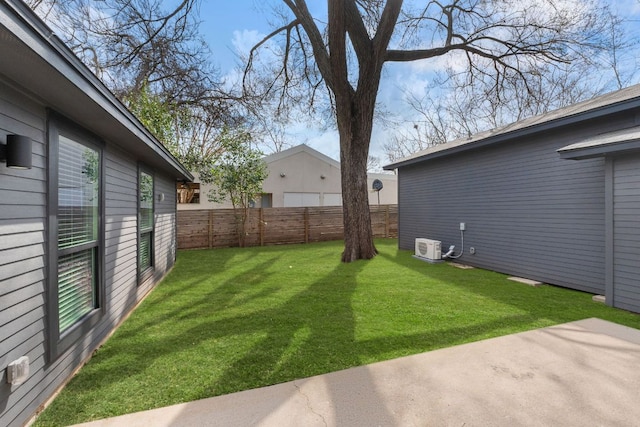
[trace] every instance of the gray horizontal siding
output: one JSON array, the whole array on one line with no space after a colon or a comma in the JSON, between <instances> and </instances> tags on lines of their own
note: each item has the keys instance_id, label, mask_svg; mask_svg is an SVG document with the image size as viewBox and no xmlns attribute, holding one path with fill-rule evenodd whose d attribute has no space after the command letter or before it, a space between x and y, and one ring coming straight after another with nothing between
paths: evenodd
<instances>
[{"instance_id":1,"label":"gray horizontal siding","mask_svg":"<svg viewBox=\"0 0 640 427\"><path fill-rule=\"evenodd\" d=\"M577 161L560 160L556 150L586 135L629 123L631 118L623 117L616 121L592 124L593 128L588 127L554 135L542 135L534 139L512 142L404 167L399 170L399 246L412 251L415 237L424 237L443 241L443 251L453 244L459 253L461 243L459 223L466 222L464 255L459 262L580 290L597 293L604 292L605 276L604 272L605 210L604 159ZM468 254L471 245L477 250L475 255Z\"/></svg>"},{"instance_id":2,"label":"gray horizontal siding","mask_svg":"<svg viewBox=\"0 0 640 427\"><path fill-rule=\"evenodd\" d=\"M614 254L613 267L613 305L640 313L640 156L634 156L614 159L613 198L613 215L614 219L613 236L613 250Z\"/></svg>"},{"instance_id":3,"label":"gray horizontal siding","mask_svg":"<svg viewBox=\"0 0 640 427\"><path fill-rule=\"evenodd\" d=\"M154 268L153 281L157 281L161 279L174 264L175 256L175 238L176 234L175 223L175 214L176 198L175 181L166 178L160 175L155 175L155 212L154 235ZM153 282L148 281L140 285L145 291ZM164 200L160 201L158 195L164 194Z\"/></svg>"},{"instance_id":4,"label":"gray horizontal siding","mask_svg":"<svg viewBox=\"0 0 640 427\"><path fill-rule=\"evenodd\" d=\"M156 176L158 189L165 193L165 201L157 203L156 228L156 273L149 282L139 287L137 275L137 171L139 159L132 158L130 154L115 148L107 140L104 153L105 171L105 262L106 314L91 333L83 337L57 359L51 361L46 359L47 339L45 315L47 278L44 267L47 247L45 228L47 195L47 167L45 138L46 112L43 106L0 81L0 139L11 133L27 135L33 139L33 169L24 171L9 169L0 163L0 426L22 426L35 412L70 376L135 305L155 284L154 278L161 278L172 265L175 252L175 194L173 181L160 175ZM24 354L30 358L30 376L25 383L17 387L10 387L6 382L6 365Z\"/></svg>"},{"instance_id":5,"label":"gray horizontal siding","mask_svg":"<svg viewBox=\"0 0 640 427\"><path fill-rule=\"evenodd\" d=\"M108 278L106 283L110 316L110 323L117 324L139 300L137 278L137 194L138 166L136 161L131 159L125 152L112 150L107 157L106 166L107 181L106 186L107 219L105 249L105 266Z\"/></svg>"},{"instance_id":6,"label":"gray horizontal siding","mask_svg":"<svg viewBox=\"0 0 640 427\"><path fill-rule=\"evenodd\" d=\"M8 169L4 163L0 163L0 426L22 425L30 403L36 400L39 392L30 388L37 382L31 377L24 385L13 388L6 383L6 365L23 355L28 355L32 361L31 368L34 377L38 375L38 358L44 354L44 294L45 272L44 268L46 200L45 113L43 108L0 80L0 138L4 142L6 134L19 134L29 136L33 141L32 170Z\"/></svg>"}]
</instances>

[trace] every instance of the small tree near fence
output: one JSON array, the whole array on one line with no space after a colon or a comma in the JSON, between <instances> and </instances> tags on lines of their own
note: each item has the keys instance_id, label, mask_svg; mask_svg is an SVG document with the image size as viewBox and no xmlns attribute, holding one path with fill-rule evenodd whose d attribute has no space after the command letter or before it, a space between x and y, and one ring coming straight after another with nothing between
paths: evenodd
<instances>
[{"instance_id":1,"label":"small tree near fence","mask_svg":"<svg viewBox=\"0 0 640 427\"><path fill-rule=\"evenodd\" d=\"M224 150L217 165L201 175L202 182L213 184L213 189L209 191L207 196L210 201L220 203L230 199L236 215L236 228L240 247L245 247L246 227L250 205L262 192L262 185L268 174L266 163L262 159L263 154L251 147L251 136L246 130L233 130L225 129L219 138Z\"/></svg>"}]
</instances>

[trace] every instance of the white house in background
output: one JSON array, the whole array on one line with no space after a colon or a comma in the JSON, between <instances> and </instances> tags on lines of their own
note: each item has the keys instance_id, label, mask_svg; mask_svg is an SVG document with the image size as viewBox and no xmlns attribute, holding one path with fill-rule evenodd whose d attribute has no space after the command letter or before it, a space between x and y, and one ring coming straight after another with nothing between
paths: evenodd
<instances>
[{"instance_id":1,"label":"white house in background","mask_svg":"<svg viewBox=\"0 0 640 427\"><path fill-rule=\"evenodd\" d=\"M258 201L257 199L254 207L285 207L340 206L342 202L340 170L339 162L305 145L304 143L281 152L272 154L263 158L267 164L269 174L263 184L263 193ZM232 207L230 201L221 204L208 201L207 194L212 186L199 182L199 175L195 174L194 183L178 184L178 210L212 209ZM397 178L396 174L381 173L368 175L369 204L397 204ZM374 180L379 180L383 187L379 192L373 189Z\"/></svg>"}]
</instances>

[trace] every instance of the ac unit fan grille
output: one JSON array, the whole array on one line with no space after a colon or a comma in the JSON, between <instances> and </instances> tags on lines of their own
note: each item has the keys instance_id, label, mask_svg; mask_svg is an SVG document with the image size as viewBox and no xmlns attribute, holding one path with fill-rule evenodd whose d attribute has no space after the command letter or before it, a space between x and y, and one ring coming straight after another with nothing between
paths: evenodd
<instances>
[{"instance_id":1,"label":"ac unit fan grille","mask_svg":"<svg viewBox=\"0 0 640 427\"><path fill-rule=\"evenodd\" d=\"M420 241L422 242L418 242L418 249L419 255L424 256L426 256L428 246L426 242Z\"/></svg>"}]
</instances>

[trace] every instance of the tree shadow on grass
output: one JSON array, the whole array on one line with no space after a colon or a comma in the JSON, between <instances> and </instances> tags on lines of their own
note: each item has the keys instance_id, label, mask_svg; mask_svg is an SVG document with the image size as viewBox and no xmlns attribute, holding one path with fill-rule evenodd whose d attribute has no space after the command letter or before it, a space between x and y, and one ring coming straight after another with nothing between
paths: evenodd
<instances>
[{"instance_id":1,"label":"tree shadow on grass","mask_svg":"<svg viewBox=\"0 0 640 427\"><path fill-rule=\"evenodd\" d=\"M459 269L445 263L431 264L412 258L410 251L397 251L393 256L384 252L381 256L413 271L428 276L431 280L439 281L480 299L489 299L499 304L511 307L521 313L520 321L514 324L512 319L507 324L522 326L522 330L579 320L596 315L621 321L625 324L636 328L640 328L640 316L602 305L596 305L591 300L591 294L566 288L549 285L538 287L532 287L507 280L507 275L479 268L471 269Z\"/></svg>"},{"instance_id":2,"label":"tree shadow on grass","mask_svg":"<svg viewBox=\"0 0 640 427\"><path fill-rule=\"evenodd\" d=\"M171 390L171 376L167 376L167 383L154 385L151 390L145 377L148 370L153 368L154 363L166 356L186 352L197 345L197 340L207 340L215 336L215 331L209 334L207 314L237 304L248 304L253 300L266 297L276 290L265 288L256 293L244 294L241 283L255 283L259 273L266 278L265 269L279 258L277 253L266 257L263 262L219 283L210 280L213 272L230 268L231 264L243 261L246 257L237 251L201 252L194 259L200 258L197 268L190 269L189 264L180 259L174 270L147 298L138 309L95 354L93 359L73 378L60 395L38 420L37 425L55 425L48 422L58 412L75 415L74 419L65 420L69 424L123 413L121 408L127 408L126 412L136 411L154 406L154 402L162 402L164 392ZM109 388L123 391L111 402L99 402L102 409L94 410L99 395L104 395ZM189 274L188 279L170 276L185 273ZM176 357L176 363L180 365L181 359ZM196 317L190 322L184 322L191 317ZM182 323L193 327L182 328ZM150 317L144 313L154 313ZM203 264L210 268L202 268Z\"/></svg>"},{"instance_id":3,"label":"tree shadow on grass","mask_svg":"<svg viewBox=\"0 0 640 427\"><path fill-rule=\"evenodd\" d=\"M289 299L285 304L244 317L235 318L215 323L212 327L219 330L227 330L233 333L244 334L258 333L260 337L244 356L238 359L227 368L222 376L208 389L203 390L203 397L222 392L236 391L242 389L242 382L249 376L263 385L267 385L326 372L337 366L343 368L359 365L359 358L355 346L355 323L353 310L351 306L351 297L357 286L357 276L364 263L359 262L350 264L338 264L335 270L312 283L308 288ZM232 383L238 383L236 387L227 388ZM255 330L255 325L259 325L259 330Z\"/></svg>"},{"instance_id":4,"label":"tree shadow on grass","mask_svg":"<svg viewBox=\"0 0 640 427\"><path fill-rule=\"evenodd\" d=\"M338 264L336 268L278 305L254 310L250 308L253 301L268 299L280 289L256 286L269 277L269 265L277 262L277 253L248 270L244 270L203 292L202 286L196 287L197 282L205 279L196 275L185 282L186 292L193 286L193 297L180 304L173 304L171 296L176 297L176 289L157 290L147 305L157 315L152 318L136 315L129 320L68 385L64 393L47 411L55 412L58 405L67 412L70 403L77 418L69 421L76 422L116 415L124 408L129 412L217 395L309 376L359 364L354 337L355 322L350 298L357 285L357 276L364 263ZM97 395L104 395L104 389L111 389L110 395L122 400L112 402L95 411ZM161 369L168 368L163 383L154 383L157 374L148 374L147 370ZM218 263L222 267L229 264L229 259ZM166 365L172 357L176 363ZM40 421L46 423L46 412ZM124 392L120 394L112 391L120 389Z\"/></svg>"},{"instance_id":5,"label":"tree shadow on grass","mask_svg":"<svg viewBox=\"0 0 640 427\"><path fill-rule=\"evenodd\" d=\"M204 258L192 268L182 260L178 260L175 268L141 305L139 314L145 312L155 312L160 315L155 317L134 315L129 323L124 324L115 334L119 340L137 336L142 330L164 323L170 328L173 322L196 315L206 315L208 311L220 311L235 305L247 304L254 300L266 297L277 290L270 288L260 288L258 293L246 294L246 287L259 283L270 275L266 272L267 268L278 260L278 255L274 254L252 268L219 282L212 280L216 273L229 268L231 264L244 262L249 257L240 255L239 251L229 251L217 253L213 251L195 251ZM203 263L208 268L203 268Z\"/></svg>"},{"instance_id":6,"label":"tree shadow on grass","mask_svg":"<svg viewBox=\"0 0 640 427\"><path fill-rule=\"evenodd\" d=\"M446 265L430 267L396 250L382 250L379 256L392 263L399 273L393 286L402 286L401 277L404 267L413 273L427 274L435 281L446 282L480 297L493 299L518 309L501 316L480 316L468 325L443 322L436 328L426 323L409 331L398 330L391 332L385 330L358 338L359 313L354 311L354 294L367 291L363 272L369 262L342 264L338 260L326 270L313 273L309 284L290 285L307 265L302 261L294 269L288 270L289 256L298 259L299 254L287 255L277 249L245 251L203 251L180 259L173 273L188 276L178 278L170 275L69 385L59 400L61 406L72 406L77 418L67 422L79 422L239 391L283 382L361 365L365 361L375 361L452 345L478 337L495 336L507 326L516 325L533 328L540 319L553 313L538 311L504 291L503 286L482 282L477 272L457 271ZM380 421L389 418L381 401L377 408ZM258 257L251 268L238 268L246 259ZM108 393L113 402L97 404ZM269 280L274 273L282 277L280 283ZM336 420L347 419L348 414L335 413ZM215 276L214 271L224 271L225 275ZM49 410L56 411L57 400ZM497 273L491 280L501 279ZM285 268L285 273L273 269ZM361 381L372 381L365 376Z\"/></svg>"}]
</instances>

